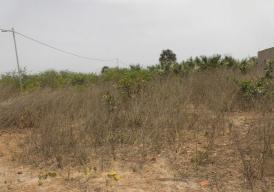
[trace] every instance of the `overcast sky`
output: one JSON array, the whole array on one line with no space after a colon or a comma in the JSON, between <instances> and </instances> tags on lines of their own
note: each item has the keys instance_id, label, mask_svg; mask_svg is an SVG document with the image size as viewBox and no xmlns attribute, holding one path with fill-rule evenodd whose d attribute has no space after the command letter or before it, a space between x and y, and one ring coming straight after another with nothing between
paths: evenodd
<instances>
[{"instance_id":1,"label":"overcast sky","mask_svg":"<svg viewBox=\"0 0 274 192\"><path fill-rule=\"evenodd\" d=\"M119 57L121 59L120 66L126 66L132 63L139 63L143 66L151 65L157 63L161 50L169 48L175 52L179 61L191 56L208 55L219 53L241 58L256 55L258 50L274 46L274 0L268 0L0 0L0 28L10 28L14 26L17 31L57 47L85 56L106 59ZM49 69L77 71L82 72L98 72L105 65L116 66L116 62L100 62L81 59L63 54L34 43L17 35L20 63L30 72L37 72ZM0 33L0 73L16 70L16 63L11 33Z\"/></svg>"}]
</instances>

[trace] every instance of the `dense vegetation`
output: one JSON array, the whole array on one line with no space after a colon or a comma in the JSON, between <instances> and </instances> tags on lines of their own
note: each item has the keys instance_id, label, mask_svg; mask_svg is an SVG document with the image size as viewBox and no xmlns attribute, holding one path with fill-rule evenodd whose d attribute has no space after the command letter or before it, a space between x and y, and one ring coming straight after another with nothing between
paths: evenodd
<instances>
[{"instance_id":1,"label":"dense vegetation","mask_svg":"<svg viewBox=\"0 0 274 192\"><path fill-rule=\"evenodd\" d=\"M146 68L143 68L139 65L132 65L128 68L110 68L106 66L102 68L101 74L89 73L90 74L82 73L78 73L67 71L62 71L58 72L53 70L46 71L38 74L28 74L26 70L21 70L21 77L24 91L31 91L40 88L62 88L72 86L87 86L98 82L107 81L112 81L117 83L121 86L128 87L133 86L144 81L148 81L158 77L174 74L182 77L194 72L196 72L213 69L222 68L237 70L244 74L250 69L256 65L256 58L251 58L240 60L235 59L229 56L214 55L209 57L203 56L188 59L178 63L175 54L170 50L164 50L160 56L158 65L150 66ZM1 74L0 86L7 86L19 90L20 86L18 76L16 72L11 72L13 73Z\"/></svg>"},{"instance_id":2,"label":"dense vegetation","mask_svg":"<svg viewBox=\"0 0 274 192\"><path fill-rule=\"evenodd\" d=\"M274 169L267 162L273 159L272 154L274 141L273 116L274 83L272 78L273 72L273 62L269 62L267 66L256 66L256 58L239 60L226 56L215 55L210 57L202 56L188 59L178 63L175 54L170 50L163 50L159 60L159 64L145 68L138 66L131 66L127 68L112 68L104 67L101 74L89 74L49 71L34 75L23 72L23 89L21 94L17 76L13 73L2 75L0 82L0 129L22 128L31 130L27 138L23 151L22 158L28 162L35 164L47 161L50 165L55 163L60 169L68 165L85 165L99 160L102 170L111 165L112 160L127 161L133 159L141 164L156 155L162 155L167 159L178 175L210 179L216 182L221 191L231 191L230 184L226 185L226 177L239 181L244 181L251 190L260 188L268 191L273 184L264 179L269 178L266 171ZM255 113L255 118L249 126L243 124L237 119L244 113ZM228 177L229 172L236 169L241 176Z\"/></svg>"}]
</instances>

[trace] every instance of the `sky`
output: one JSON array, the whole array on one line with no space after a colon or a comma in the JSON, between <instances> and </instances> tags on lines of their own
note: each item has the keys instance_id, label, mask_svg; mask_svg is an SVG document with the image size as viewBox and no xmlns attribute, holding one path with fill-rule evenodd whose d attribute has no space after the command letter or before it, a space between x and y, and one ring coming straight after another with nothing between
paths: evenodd
<instances>
[{"instance_id":1,"label":"sky","mask_svg":"<svg viewBox=\"0 0 274 192\"><path fill-rule=\"evenodd\" d=\"M178 61L191 57L216 54L229 55L238 58L243 58L257 55L257 51L274 46L274 0L269 0L0 0L0 28L5 29L14 28L19 32L56 47L81 55L94 58L108 59L119 58L119 62L115 61L101 62L82 59L53 50L16 35L19 56L20 66L31 73L39 72L51 69L60 70L67 70L79 72L99 72L103 66L118 67L126 67L132 64L139 64L144 67L158 63L159 55L163 49L172 49L177 55ZM0 74L16 70L16 62L12 37L12 33L0 33Z\"/></svg>"}]
</instances>

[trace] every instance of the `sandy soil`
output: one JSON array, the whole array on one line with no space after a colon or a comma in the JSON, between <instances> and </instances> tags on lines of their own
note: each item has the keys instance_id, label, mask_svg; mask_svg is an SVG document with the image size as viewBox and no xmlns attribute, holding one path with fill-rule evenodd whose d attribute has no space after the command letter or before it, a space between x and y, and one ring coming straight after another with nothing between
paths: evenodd
<instances>
[{"instance_id":1,"label":"sandy soil","mask_svg":"<svg viewBox=\"0 0 274 192\"><path fill-rule=\"evenodd\" d=\"M22 151L23 142L28 134L28 129L6 130L0 131L0 192L57 192L61 191L76 192L138 192L146 191L165 192L214 192L229 191L237 192L248 191L246 183L243 174L241 159L229 135L228 129L224 129L224 133L218 136L215 142L214 150L210 154L209 160L206 164L199 166L195 171L191 159L194 155L195 147L191 133L186 138L187 142L185 142L178 152L177 156L173 158L167 151L164 156L158 156L151 158L141 165L140 162L112 162L111 169L107 168L103 171L98 171L94 166L90 165L83 167L66 167L60 170L54 166L37 165L37 167L28 165L17 159L18 156ZM257 116L257 114L230 114L231 121L239 132L239 136L244 138ZM269 158L269 162L266 162L265 179L256 182L256 191L274 191L274 160ZM199 150L203 150L205 142L203 138L199 138L198 147ZM266 183L268 188L263 187ZM176 173L174 172L175 167Z\"/></svg>"},{"instance_id":2,"label":"sandy soil","mask_svg":"<svg viewBox=\"0 0 274 192\"><path fill-rule=\"evenodd\" d=\"M97 173L96 171L89 169L83 170L83 168L69 170L65 169L61 170L51 170L25 165L21 163L19 164L16 158L16 153L20 152L20 146L26 134L22 131L0 131L0 191L3 192L54 192L65 191L72 192L76 191L95 192L111 191L134 192L148 191L169 192L174 192L178 191L183 192L199 192L208 191L208 180L184 179L176 179L168 167L164 158L158 157L145 164L141 171L137 171L127 166L117 163L112 167L112 171ZM56 176L47 176L47 179L42 176L52 172L56 173Z\"/></svg>"}]
</instances>

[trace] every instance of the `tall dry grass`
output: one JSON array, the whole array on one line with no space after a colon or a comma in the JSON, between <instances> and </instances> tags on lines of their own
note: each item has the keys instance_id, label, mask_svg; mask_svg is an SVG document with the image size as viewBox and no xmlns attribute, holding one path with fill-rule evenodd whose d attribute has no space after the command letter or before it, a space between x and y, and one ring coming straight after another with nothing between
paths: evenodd
<instances>
[{"instance_id":1,"label":"tall dry grass","mask_svg":"<svg viewBox=\"0 0 274 192\"><path fill-rule=\"evenodd\" d=\"M236 71L225 69L215 69L195 73L183 77L175 75L166 75L147 82L130 96L119 89L115 83L109 82L102 82L83 88L72 88L48 90L44 89L22 95L5 104L6 99L2 99L2 104L0 108L0 119L1 129L18 127L18 128L31 130L24 149L24 159L34 162L49 161L55 160L60 168L68 164L84 164L95 159L100 159L103 168L112 159L117 160L136 159L142 162L147 158L157 154L165 154L176 170L182 174L186 174L189 169L183 166L185 158L185 146L191 142L194 146L191 160L196 170L200 166L209 162L216 152L216 141L222 136L228 134L240 161L242 162L242 173L253 190L255 186L255 181L264 177L266 167L270 164L266 164L272 157L273 135L274 131L272 113L273 103L271 99L261 99L252 101L252 108L245 108L246 104L239 97L240 89L233 79L247 79L258 75L254 70L251 74L242 75ZM258 119L247 129L235 125L230 115L241 112L255 112ZM202 149L200 143L204 144Z\"/></svg>"},{"instance_id":2,"label":"tall dry grass","mask_svg":"<svg viewBox=\"0 0 274 192\"><path fill-rule=\"evenodd\" d=\"M29 140L29 152L43 155L44 157L51 158L57 155L71 155L75 158L81 161L85 159L91 151L99 149L101 151L108 150L108 154L115 156L117 149L125 148L129 147L142 146L142 153L147 153L147 151L158 153L172 145L183 136L185 130L192 129L194 125L200 124L208 128L223 118L233 96L238 89L236 85L228 77L234 74L229 74L227 70L212 71L197 73L187 77L171 76L166 76L150 82L145 85L140 92L130 97L124 94L111 83L104 83L92 86L82 89L73 88L54 90L42 90L18 97L10 104L1 108L2 115L0 117L2 128L13 126L32 128L32 134Z\"/></svg>"}]
</instances>

